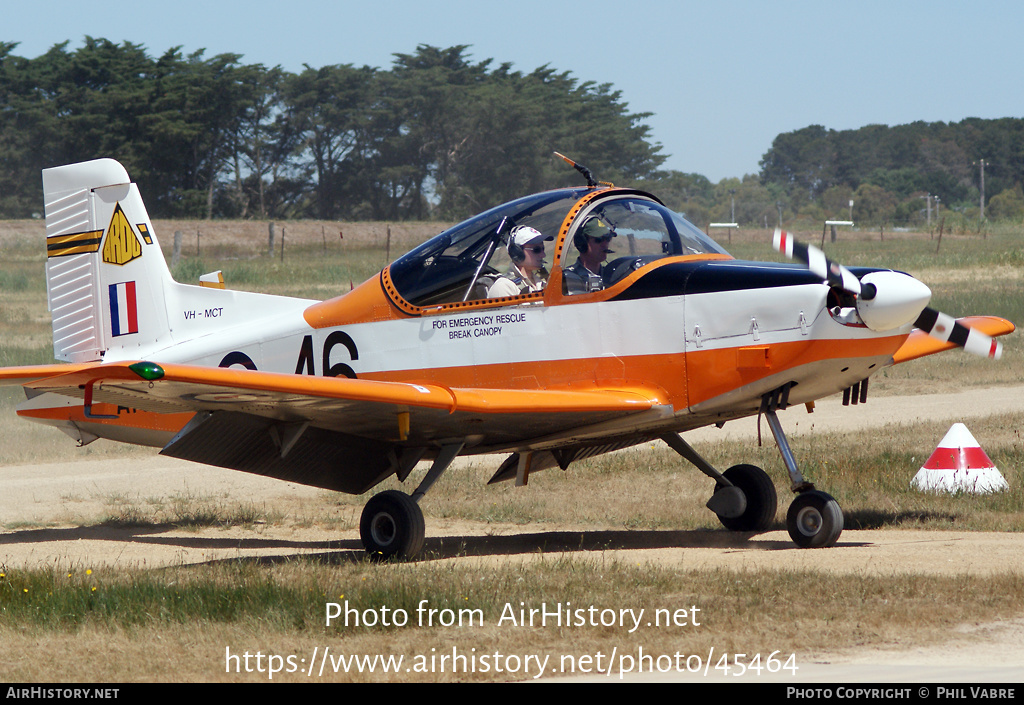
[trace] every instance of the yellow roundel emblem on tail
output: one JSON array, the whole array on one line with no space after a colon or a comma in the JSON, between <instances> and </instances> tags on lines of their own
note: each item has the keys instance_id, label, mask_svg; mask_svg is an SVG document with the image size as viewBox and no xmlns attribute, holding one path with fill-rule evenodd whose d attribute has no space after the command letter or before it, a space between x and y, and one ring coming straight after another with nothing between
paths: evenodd
<instances>
[{"instance_id":1,"label":"yellow roundel emblem on tail","mask_svg":"<svg viewBox=\"0 0 1024 705\"><path fill-rule=\"evenodd\" d=\"M125 215L119 203L117 203L109 226L106 235L102 250L102 259L104 263L123 265L142 255L142 250L140 241Z\"/></svg>"}]
</instances>

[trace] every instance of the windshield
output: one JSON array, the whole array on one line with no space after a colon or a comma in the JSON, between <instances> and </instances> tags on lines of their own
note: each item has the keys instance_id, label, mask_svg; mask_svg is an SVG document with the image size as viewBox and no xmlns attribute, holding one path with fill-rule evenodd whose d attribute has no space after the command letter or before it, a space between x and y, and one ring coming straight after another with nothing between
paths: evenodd
<instances>
[{"instance_id":1,"label":"windshield","mask_svg":"<svg viewBox=\"0 0 1024 705\"><path fill-rule=\"evenodd\" d=\"M612 285L626 276L630 272L658 259L674 256L728 253L696 227L680 215L652 200L640 196L630 195L603 200L579 216L574 224L572 241L579 253L589 249L592 255L594 250L588 246L586 233L603 234L607 242L605 250L607 261L588 262L592 271L597 272L600 264L600 275L603 281L583 289L566 288L567 293L578 293ZM567 249L563 255L562 267L570 266L577 252ZM587 227L588 220L599 224L596 230Z\"/></svg>"},{"instance_id":2,"label":"windshield","mask_svg":"<svg viewBox=\"0 0 1024 705\"><path fill-rule=\"evenodd\" d=\"M407 301L417 306L437 305L486 297L487 286L494 274L500 274L509 263L506 247L510 231L516 226L529 226L552 238L557 236L559 228L571 208L588 190L580 188L547 192L519 199L492 209L448 229L396 260L390 267L390 276L398 293Z\"/></svg>"}]
</instances>

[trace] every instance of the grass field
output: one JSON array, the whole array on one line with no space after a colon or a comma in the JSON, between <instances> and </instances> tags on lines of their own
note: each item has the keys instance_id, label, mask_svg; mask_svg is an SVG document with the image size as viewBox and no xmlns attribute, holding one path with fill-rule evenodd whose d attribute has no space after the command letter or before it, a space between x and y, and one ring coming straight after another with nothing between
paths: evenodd
<instances>
[{"instance_id":1,"label":"grass field","mask_svg":"<svg viewBox=\"0 0 1024 705\"><path fill-rule=\"evenodd\" d=\"M479 653L589 654L642 647L653 653L797 653L803 658L822 649L869 644L919 644L945 638L956 624L1024 616L1024 576L1010 572L992 577L900 575L830 578L816 571L701 570L565 554L530 562L479 563L444 560L389 565L301 558L283 563L244 561L159 569L80 566L70 569L0 569L0 636L8 647L0 658L0 670L10 681L267 680L267 672L224 673L224 651L309 654L319 646L357 654L448 653L454 645ZM529 490L482 486L494 467L472 464L449 471L423 504L430 519L607 530L718 530L717 520L705 508L708 480L660 446L609 455L532 477ZM921 494L910 490L906 481L921 463L919 438L941 438L943 424L907 424L870 434L819 434L793 448L801 468L840 501L849 529L898 527L1013 532L1024 530L1023 416L990 418L972 427L1012 490L991 496ZM177 279L191 282L204 272L221 269L229 287L314 298L341 295L413 245L445 227L435 224L391 225L390 248L387 224L295 223L278 227L275 250L269 254L266 223L155 223L155 228L170 262L174 230L183 232ZM888 266L910 272L933 288L933 306L955 315L986 313L1024 322L1024 232L993 230L984 234L944 234L941 242L927 233L845 233L824 249L843 264ZM53 360L43 274L42 223L0 223L0 365L45 363ZM85 524L204 527L219 526L312 525L347 532L365 498L328 494L301 511L199 497L157 498L145 502L110 499L108 512L84 519ZM999 365L954 352L887 369L871 381L878 405L889 395L1019 383L1024 373L1019 335L1011 335ZM550 629L499 626L506 607L556 602L649 610L703 606L704 623L631 633L602 626ZM7 465L89 457L144 457L154 452L100 441L81 450L60 433L13 418L21 390L0 390L0 462ZM440 610L479 610L484 626L325 627L325 603L344 602L379 615L383 605L414 615L422 598ZM781 461L770 438L761 449L738 441L697 447L716 466L752 461L782 478ZM722 243L739 258L772 259L769 231L745 231ZM466 676L415 673L333 676L328 680L463 680ZM485 680L523 679L527 674L489 671L472 677ZM274 680L305 680L297 673L280 672ZM779 527L784 522L784 487L780 486ZM821 232L804 234L803 239L818 243Z\"/></svg>"},{"instance_id":2,"label":"grass field","mask_svg":"<svg viewBox=\"0 0 1024 705\"><path fill-rule=\"evenodd\" d=\"M4 674L11 682L62 680L77 682L173 681L269 681L267 655L295 655L308 661L280 662L272 680L288 682L375 681L529 680L537 670L509 662L506 673L440 674L436 660L428 673L321 675L311 679L304 672L316 648L337 654L404 655L410 668L417 654L425 660L458 651L463 654L550 657L552 667L564 670L567 653L582 667L581 656L605 654L604 670L612 653L684 654L722 665L716 654L761 654L764 668L770 656L800 666L813 654L842 646L939 642L961 623L987 622L1019 614L1024 597L1024 579L1011 575L990 577L874 576L826 580L816 571L692 571L652 565L555 556L547 560L480 566L447 562L382 566L356 563L325 565L305 560L276 565L238 563L167 571L44 572L0 578L5 626L0 629L8 649L2 659ZM580 608L645 610L645 616L671 614L672 622L633 630L589 623L558 628L521 623L520 604L536 608L546 603L552 611L567 603ZM226 651L236 655L264 653L262 672L243 672L227 673ZM347 628L341 620L325 627L324 615L327 602L356 611ZM419 626L421 598L434 610L434 626ZM60 658L60 672L39 667ZM404 611L409 623L395 626ZM393 624L380 626L389 612Z\"/></svg>"}]
</instances>

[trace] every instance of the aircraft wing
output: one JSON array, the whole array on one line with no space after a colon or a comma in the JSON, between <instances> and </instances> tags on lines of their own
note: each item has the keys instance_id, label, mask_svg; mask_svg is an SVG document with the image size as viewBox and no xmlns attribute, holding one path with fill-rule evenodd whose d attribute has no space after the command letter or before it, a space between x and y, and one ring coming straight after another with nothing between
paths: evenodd
<instances>
[{"instance_id":1,"label":"aircraft wing","mask_svg":"<svg viewBox=\"0 0 1024 705\"><path fill-rule=\"evenodd\" d=\"M13 385L22 385L32 381L64 374L92 366L92 362L84 364L51 364L0 368L0 386Z\"/></svg>"},{"instance_id":2,"label":"aircraft wing","mask_svg":"<svg viewBox=\"0 0 1024 705\"><path fill-rule=\"evenodd\" d=\"M905 362L947 350L957 347L956 343L941 341L919 329L914 329L900 348L893 356L894 364ZM967 327L976 329L992 337L1007 335L1015 330L1014 324L1007 320L993 316L973 316L956 319Z\"/></svg>"},{"instance_id":3,"label":"aircraft wing","mask_svg":"<svg viewBox=\"0 0 1024 705\"><path fill-rule=\"evenodd\" d=\"M671 414L664 391L636 386L582 390L522 390L443 387L439 385L283 374L230 368L211 368L188 365L120 362L63 367L70 371L25 382L25 388L84 399L87 405L105 403L146 411L166 413L197 412L192 421L160 452L168 455L359 494L401 467L448 444L465 441L468 452L512 449L533 438L555 439L576 429L611 423L645 412Z\"/></svg>"}]
</instances>

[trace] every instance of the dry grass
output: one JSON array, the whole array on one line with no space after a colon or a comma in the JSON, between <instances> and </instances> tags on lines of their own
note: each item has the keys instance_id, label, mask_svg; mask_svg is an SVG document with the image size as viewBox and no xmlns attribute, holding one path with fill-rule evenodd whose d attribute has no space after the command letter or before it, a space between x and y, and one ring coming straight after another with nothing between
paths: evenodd
<instances>
[{"instance_id":1,"label":"dry grass","mask_svg":"<svg viewBox=\"0 0 1024 705\"><path fill-rule=\"evenodd\" d=\"M565 657L604 654L705 655L729 652L797 654L798 665L834 648L904 647L945 642L959 625L1019 617L1024 599L1024 575L1010 571L985 577L904 573L837 576L813 570L690 570L686 565L617 558L602 551L477 560L440 559L407 564L372 564L341 554L323 553L277 560L245 559L155 570L76 566L66 574L55 570L7 571L0 581L0 636L7 645L0 666L13 681L267 681L268 672L227 672L226 654L296 655L297 671L276 673L274 682L519 680L533 673L439 673L437 663L425 673L304 675L315 649L331 648L334 655L400 655L406 659L463 653L549 656L552 669ZM717 529L717 520L702 507L711 483L663 448L640 447L534 476L528 490L480 485L494 468L471 464L452 469L424 501L431 522L453 519L504 527L510 524L569 526L593 533L611 529ZM1012 492L992 497L920 494L906 486L921 461L915 449L931 447L946 429L940 423L897 426L870 435L810 434L793 445L803 468L840 500L852 528L901 527L1019 531L1024 525L1020 470L1024 415L981 420L971 426L1012 486ZM507 606L537 608L568 602L578 607L644 610L700 608L700 626L644 627L631 634L626 627L499 624ZM191 496L140 502L111 497L111 506L130 505L132 521L162 530L168 522L245 522L252 507L244 499ZM256 533L261 521L339 530L338 515L349 531L363 498L326 494L303 509L272 507L251 525ZM325 625L325 604L346 601L360 613L404 609L414 623L392 628ZM785 497L777 450L746 441L698 446L713 463L724 465L738 457L767 465ZM483 620L470 627L418 626L415 609L425 598L433 608L478 610Z\"/></svg>"},{"instance_id":2,"label":"dry grass","mask_svg":"<svg viewBox=\"0 0 1024 705\"><path fill-rule=\"evenodd\" d=\"M817 571L704 570L568 554L500 564L439 560L406 565L378 565L313 556L276 564L252 560L155 571L100 569L86 577L84 565L70 576L39 570L0 577L0 671L13 682L267 681L267 672L226 673L225 651L288 655L311 660L314 647L355 654L448 654L453 646L483 654L579 655L644 650L651 654L796 651L802 660L835 646L921 644L947 638L954 625L1019 616L1024 599L1024 576L1011 573L985 578L910 575L828 577ZM448 472L424 502L429 517L500 525L535 523L599 530L717 529L717 520L703 507L712 483L666 450L643 448L537 474L526 492L507 485L482 489L494 466L472 463ZM1022 417L988 419L971 426L1014 489L993 497L920 495L906 485L945 430L944 424L902 425L864 436L816 434L793 445L803 471L840 500L850 527L906 527L1012 531L1024 529ZM194 271L223 268L243 280L241 288L309 296L341 294L352 279L385 264L386 224L284 223L285 259L267 253L266 223L156 223L155 227L169 260L174 229L183 231L182 254ZM981 248L971 235L944 236L942 256L931 255L936 243L924 232L876 242L877 233L860 233L843 241L867 253L838 252L844 264L875 264L890 256L934 286L943 308L953 313L995 313L1015 319L1024 305L1017 290L1020 268L999 262L994 235ZM107 510L81 522L208 526L215 524L314 526L330 531L351 528L365 498L324 495L322 502L256 508L241 498L109 498ZM0 364L50 361L49 327L42 276L41 222L0 222L0 247L4 247ZM641 609L702 607L702 626L628 630L607 627L537 628L497 626L505 604L523 602ZM1002 366L948 354L888 369L873 380L873 395L1014 382L1024 377L1024 356L1011 336ZM0 447L0 463L23 463L90 458L150 456L153 451L100 442L81 449L53 430L19 421L12 412L21 390L0 390L0 438L17 439ZM324 626L325 602L345 599L362 609L378 610L385 605L413 610L422 598L434 605L481 609L486 626L339 630ZM786 496L778 453L767 435L764 448L733 442L697 447L713 464L723 467L741 459L766 466ZM440 674L435 672L394 676L278 674L273 680L512 680L510 673ZM392 225L391 259L444 227L438 224ZM736 254L768 258L764 231L734 234ZM982 248L981 261L953 264ZM1003 244L1003 253L1017 252L1016 244Z\"/></svg>"},{"instance_id":3,"label":"dry grass","mask_svg":"<svg viewBox=\"0 0 1024 705\"><path fill-rule=\"evenodd\" d=\"M960 623L991 621L1015 615L1024 599L1024 576L986 578L895 575L824 581L817 572L699 571L576 558L559 558L487 568L449 563L381 566L357 563L333 565L304 560L276 566L234 565L146 573L78 573L50 577L51 596L19 594L3 602L31 601L33 610L60 610L66 626L43 628L22 616L0 628L6 647L0 666L11 681L36 682L54 677L44 664L61 663L59 680L70 682L227 681L267 682L268 657L294 655L294 669L274 674L274 681L297 682L523 680L537 673L453 672L440 672L438 660L423 673L322 673L306 674L316 648L336 654L401 656L409 661L452 653L549 656L547 675L561 675L562 657L604 654L607 669L625 662L609 662L610 654L697 655L702 661L721 653L796 655L798 667L822 651L841 646L920 644L943 639ZM558 602L581 608L645 610L641 627L593 624L588 616L579 624L526 624L508 619L522 607L559 610ZM406 614L407 625L369 628L338 620L326 626L325 604L346 602L361 615ZM417 608L424 599L433 609L473 610L472 624L445 626L420 626ZM657 610L685 611L686 620L672 625L648 623ZM255 657L247 674L243 663L225 657L263 653L262 672L257 672ZM22 584L15 575L4 579L20 590ZM134 623L134 616L145 609L149 618Z\"/></svg>"}]
</instances>

